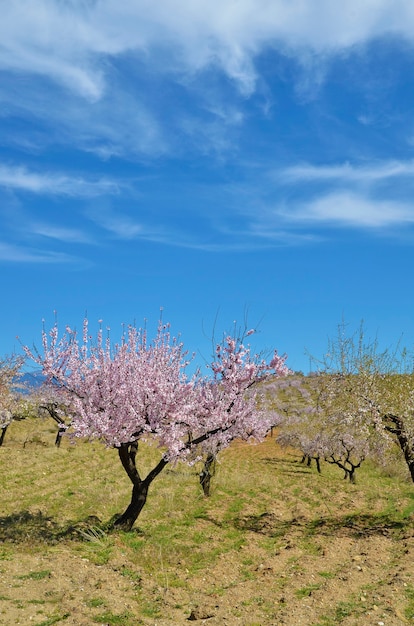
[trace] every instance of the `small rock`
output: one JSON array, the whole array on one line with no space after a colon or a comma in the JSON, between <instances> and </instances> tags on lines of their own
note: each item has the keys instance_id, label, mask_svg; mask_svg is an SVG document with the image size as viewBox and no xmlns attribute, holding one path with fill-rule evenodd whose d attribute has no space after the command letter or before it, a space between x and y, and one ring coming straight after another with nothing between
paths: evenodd
<instances>
[{"instance_id":1,"label":"small rock","mask_svg":"<svg viewBox=\"0 0 414 626\"><path fill-rule=\"evenodd\" d=\"M192 609L189 617L188 618L189 621L193 621L207 619L214 617L214 613L212 613L210 609L205 608L201 607L197 607L193 609Z\"/></svg>"}]
</instances>

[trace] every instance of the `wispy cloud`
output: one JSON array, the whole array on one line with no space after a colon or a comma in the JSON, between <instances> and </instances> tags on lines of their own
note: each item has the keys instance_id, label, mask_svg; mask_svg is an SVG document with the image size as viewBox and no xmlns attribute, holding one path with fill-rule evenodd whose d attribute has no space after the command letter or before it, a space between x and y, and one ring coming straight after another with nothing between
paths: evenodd
<instances>
[{"instance_id":1,"label":"wispy cloud","mask_svg":"<svg viewBox=\"0 0 414 626\"><path fill-rule=\"evenodd\" d=\"M4 144L23 149L30 153L39 153L51 145L64 146L98 155L103 161L113 157L128 157L133 159L143 156L157 157L167 152L169 148L164 119L158 112L164 101L154 101L144 95L147 87L144 79L136 81L133 87L128 88L129 75L127 71L108 76L112 88L98 101L93 103L77 98L76 94L63 92L46 81L42 81L28 74L24 83L14 80L9 74L5 74L0 86L0 100L2 107L0 118L8 116L33 120L34 125L27 134L27 127L22 132L5 124L1 131ZM119 74L126 81L119 80Z\"/></svg>"},{"instance_id":2,"label":"wispy cloud","mask_svg":"<svg viewBox=\"0 0 414 626\"><path fill-rule=\"evenodd\" d=\"M255 57L266 48L279 46L285 53L300 55L307 49L327 55L387 34L396 35L410 41L414 34L414 10L411 0L373 0L366 2L351 0L338 4L328 0L316 0L306 3L301 0L273 0L241 0L237 3L230 0L202 0L190 3L186 0L165 0L160 3L149 3L144 0L124 0L121 5L118 1L56 3L49 0L25 0L23 11L21 2L11 2L3 7L0 34L2 45L0 64L4 69L42 74L93 101L103 96L107 87L105 74L107 59L133 53L152 62L157 71L196 72L213 64L219 67L238 84L244 93L251 93L256 83Z\"/></svg>"},{"instance_id":3,"label":"wispy cloud","mask_svg":"<svg viewBox=\"0 0 414 626\"><path fill-rule=\"evenodd\" d=\"M102 229L107 231L117 238L127 240L131 240L143 236L146 230L142 223L138 222L121 211L116 211L107 206L102 206L91 208L86 212L87 217Z\"/></svg>"},{"instance_id":4,"label":"wispy cloud","mask_svg":"<svg viewBox=\"0 0 414 626\"><path fill-rule=\"evenodd\" d=\"M270 219L281 219L293 227L343 228L348 227L386 233L397 230L414 223L414 204L410 201L414 175L414 160L392 160L384 161L376 160L359 163L347 163L331 165L300 164L272 172L269 177L275 184L277 189L281 183L281 193L294 186L295 190L295 199L286 197L285 201L274 212L270 212ZM310 183L318 186L309 187ZM307 196L307 200L300 199Z\"/></svg>"},{"instance_id":5,"label":"wispy cloud","mask_svg":"<svg viewBox=\"0 0 414 626\"><path fill-rule=\"evenodd\" d=\"M314 181L336 181L342 183L371 183L397 177L414 177L414 160L407 161L390 161L358 164L358 165L347 163L339 165L323 165L317 166L309 164L303 164L290 167L282 170L276 173L276 177L283 182L292 183Z\"/></svg>"},{"instance_id":6,"label":"wispy cloud","mask_svg":"<svg viewBox=\"0 0 414 626\"><path fill-rule=\"evenodd\" d=\"M3 73L0 94L3 110L19 117L22 112L39 122L29 137L25 132L1 132L8 144L35 150L42 144L69 145L73 148L93 153L104 159L115 157L136 159L142 156L154 158L180 150L183 137L193 147L195 138L204 133L204 139L197 142L199 149L214 151L220 156L233 148L230 127L244 127L248 120L239 104L262 87L265 80L259 73L260 59L269 50L298 60L303 70L297 89L310 92L310 83L320 84L326 77L325 67L331 57L387 34L407 42L414 41L414 10L411 0L372 0L368 3L354 0L338 4L328 0L316 0L312 2L276 0L197 0L166 0L154 4L143 0L68 2L45 0L20 0L3 7L0 25L0 69ZM205 103L204 114L188 115L185 105L186 97L194 95L194 84ZM211 72L225 79L211 96ZM177 89L176 99L171 104L174 115L169 110L171 84ZM230 90L237 102L226 107ZM17 74L25 77L24 81L12 80Z\"/></svg>"},{"instance_id":7,"label":"wispy cloud","mask_svg":"<svg viewBox=\"0 0 414 626\"><path fill-rule=\"evenodd\" d=\"M0 187L40 194L46 194L85 197L97 196L106 193L116 194L119 189L119 185L113 181L102 179L95 181L89 181L82 178L73 177L62 174L33 172L24 167L12 167L0 165Z\"/></svg>"},{"instance_id":8,"label":"wispy cloud","mask_svg":"<svg viewBox=\"0 0 414 626\"><path fill-rule=\"evenodd\" d=\"M93 242L92 238L83 232L77 229L67 228L45 224L36 223L30 226L30 232L33 234L67 243L72 243L89 244Z\"/></svg>"},{"instance_id":9,"label":"wispy cloud","mask_svg":"<svg viewBox=\"0 0 414 626\"><path fill-rule=\"evenodd\" d=\"M2 242L0 242L0 261L16 263L57 264L78 264L80 260L68 254L57 252L40 250L33 248L27 248Z\"/></svg>"},{"instance_id":10,"label":"wispy cloud","mask_svg":"<svg viewBox=\"0 0 414 626\"><path fill-rule=\"evenodd\" d=\"M299 224L304 226L314 224L329 226L349 227L367 229L383 229L402 226L414 223L414 203L410 205L394 201L387 201L369 198L357 193L339 191L319 197L289 210L278 211L276 212L289 222Z\"/></svg>"}]
</instances>

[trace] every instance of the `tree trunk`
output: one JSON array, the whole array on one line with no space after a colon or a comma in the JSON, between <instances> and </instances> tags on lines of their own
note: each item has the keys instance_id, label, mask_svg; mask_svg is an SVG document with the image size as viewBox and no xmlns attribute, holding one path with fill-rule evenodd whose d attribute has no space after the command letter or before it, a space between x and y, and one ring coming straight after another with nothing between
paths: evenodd
<instances>
[{"instance_id":1,"label":"tree trunk","mask_svg":"<svg viewBox=\"0 0 414 626\"><path fill-rule=\"evenodd\" d=\"M414 441L407 434L404 423L404 419L391 414L384 415L385 420L392 422L393 426L386 425L384 429L396 436L399 446L403 453L405 461L409 470L412 481L414 482Z\"/></svg>"},{"instance_id":2,"label":"tree trunk","mask_svg":"<svg viewBox=\"0 0 414 626\"><path fill-rule=\"evenodd\" d=\"M131 501L124 513L115 521L114 526L125 531L130 531L142 510L146 502L149 488L149 484L142 480L141 482L133 486Z\"/></svg>"},{"instance_id":3,"label":"tree trunk","mask_svg":"<svg viewBox=\"0 0 414 626\"><path fill-rule=\"evenodd\" d=\"M146 502L149 487L152 482L170 461L163 457L159 462L148 474L144 480L141 479L136 464L136 456L138 449L138 441L121 444L118 449L119 457L124 468L133 485L132 497L129 505L123 514L115 521L114 526L129 531L132 527L142 510ZM219 432L226 432L231 426L218 427L194 439L190 435L188 441L183 447L188 449L196 446L209 438ZM215 456L210 464L214 462ZM214 471L210 476L214 474Z\"/></svg>"},{"instance_id":4,"label":"tree trunk","mask_svg":"<svg viewBox=\"0 0 414 626\"><path fill-rule=\"evenodd\" d=\"M115 527L125 531L130 531L146 503L149 488L152 482L164 468L168 464L168 460L162 458L159 462L148 474L144 480L141 479L135 461L138 448L138 443L134 442L127 444L122 444L118 449L120 460L125 470L133 485L132 494L130 503L124 512L114 523Z\"/></svg>"},{"instance_id":5,"label":"tree trunk","mask_svg":"<svg viewBox=\"0 0 414 626\"><path fill-rule=\"evenodd\" d=\"M414 482L414 444L409 441L405 434L400 433L397 437L401 450L402 449L407 466L409 470L412 481Z\"/></svg>"},{"instance_id":6,"label":"tree trunk","mask_svg":"<svg viewBox=\"0 0 414 626\"><path fill-rule=\"evenodd\" d=\"M407 446L406 450L404 452L405 459L409 470L412 481L414 482L414 446L410 448Z\"/></svg>"},{"instance_id":7,"label":"tree trunk","mask_svg":"<svg viewBox=\"0 0 414 626\"><path fill-rule=\"evenodd\" d=\"M211 478L215 473L215 469L216 455L209 453L205 459L204 466L199 476L200 484L203 490L205 496L210 496L210 488Z\"/></svg>"},{"instance_id":8,"label":"tree trunk","mask_svg":"<svg viewBox=\"0 0 414 626\"><path fill-rule=\"evenodd\" d=\"M349 470L349 479L352 484L356 484L355 469L356 468L352 468L352 470Z\"/></svg>"},{"instance_id":9,"label":"tree trunk","mask_svg":"<svg viewBox=\"0 0 414 626\"><path fill-rule=\"evenodd\" d=\"M56 447L60 447L61 442L63 434L66 432L66 426L61 426L63 427L59 427L59 429L57 433L55 441L55 445Z\"/></svg>"},{"instance_id":10,"label":"tree trunk","mask_svg":"<svg viewBox=\"0 0 414 626\"><path fill-rule=\"evenodd\" d=\"M56 447L60 447L62 437L68 427L65 423L61 418L56 409L58 405L55 403L47 403L38 407L48 412L52 419L57 423L59 427L57 435L56 434L55 445Z\"/></svg>"},{"instance_id":11,"label":"tree trunk","mask_svg":"<svg viewBox=\"0 0 414 626\"><path fill-rule=\"evenodd\" d=\"M2 446L7 429L9 425L8 423L7 425L2 427L1 429L0 440L0 446Z\"/></svg>"}]
</instances>

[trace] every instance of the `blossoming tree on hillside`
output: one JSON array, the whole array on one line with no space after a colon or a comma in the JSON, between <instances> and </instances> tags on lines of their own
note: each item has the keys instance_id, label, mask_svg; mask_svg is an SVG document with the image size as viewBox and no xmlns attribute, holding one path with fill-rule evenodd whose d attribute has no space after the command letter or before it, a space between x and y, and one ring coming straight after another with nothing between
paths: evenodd
<instances>
[{"instance_id":1,"label":"blossoming tree on hillside","mask_svg":"<svg viewBox=\"0 0 414 626\"><path fill-rule=\"evenodd\" d=\"M17 392L12 388L16 385L16 379L18 378L23 362L22 358L14 355L0 360L0 447L3 443L4 439L8 427L12 421L18 402Z\"/></svg>"},{"instance_id":2,"label":"blossoming tree on hillside","mask_svg":"<svg viewBox=\"0 0 414 626\"><path fill-rule=\"evenodd\" d=\"M150 341L147 336L147 331L129 327L118 344L113 345L108 335L105 339L101 327L97 333L96 342L92 342L88 327L88 320L84 320L82 337L68 327L60 339L56 323L49 333L43 330L43 353L37 353L25 347L26 354L41 366L47 380L71 398L72 429L75 436L99 440L108 446L117 448L120 460L133 486L130 504L114 524L124 529L131 528L145 505L150 485L168 463L176 461L193 462L206 451L217 451L229 445L235 438L247 439L262 439L271 425L266 412L257 407L255 400L253 389L255 384L271 373L279 375L287 374L286 357L281 357L275 352L273 358L268 362L250 354L250 349L234 338L227 336L216 350L216 358L211 366L213 378L202 377L199 372L190 377L185 372L189 362L183 344L170 335L169 325L160 323L155 339ZM160 460L145 477L141 477L137 464L138 443L143 440L155 440L162 451Z\"/></svg>"},{"instance_id":3,"label":"blossoming tree on hillside","mask_svg":"<svg viewBox=\"0 0 414 626\"><path fill-rule=\"evenodd\" d=\"M314 378L313 383L318 391L318 409L344 433L353 438L347 449L358 448L361 459L368 453L377 457L381 461L388 445L397 444L402 452L412 480L414 481L414 380L413 361L404 350L387 348L380 350L377 340L366 339L362 324L359 333L351 334L347 333L345 325L340 324L336 338L329 343L328 350L321 364L322 370L321 375Z\"/></svg>"}]
</instances>

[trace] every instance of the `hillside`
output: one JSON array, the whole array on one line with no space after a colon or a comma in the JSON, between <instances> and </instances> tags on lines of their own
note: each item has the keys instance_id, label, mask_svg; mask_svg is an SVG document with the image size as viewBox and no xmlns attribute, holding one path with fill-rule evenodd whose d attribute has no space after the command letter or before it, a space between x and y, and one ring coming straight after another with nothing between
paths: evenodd
<instances>
[{"instance_id":1,"label":"hillside","mask_svg":"<svg viewBox=\"0 0 414 626\"><path fill-rule=\"evenodd\" d=\"M105 523L128 503L130 488L115 452L97 444L63 442L61 449L54 448L54 423L35 419L12 424L0 453L1 474L0 563L1 596L0 624L87 626L98 624L133 626L183 626L190 621L211 626L351 626L360 625L397 626L414 623L414 489L397 459L383 470L366 463L358 473L356 486L345 482L337 468L324 464L321 475L300 463L300 455L295 450L282 451L270 437L261 445L235 444L220 457L210 499L202 497L197 480L198 467L171 466L154 482L147 505L132 532L112 534L105 531ZM159 452L147 447L139 452L146 468Z\"/></svg>"}]
</instances>

